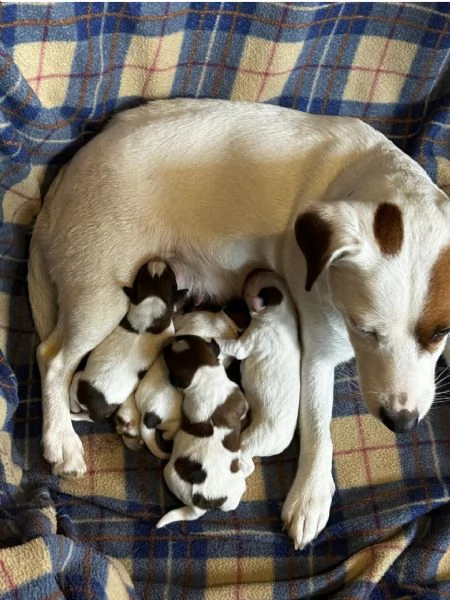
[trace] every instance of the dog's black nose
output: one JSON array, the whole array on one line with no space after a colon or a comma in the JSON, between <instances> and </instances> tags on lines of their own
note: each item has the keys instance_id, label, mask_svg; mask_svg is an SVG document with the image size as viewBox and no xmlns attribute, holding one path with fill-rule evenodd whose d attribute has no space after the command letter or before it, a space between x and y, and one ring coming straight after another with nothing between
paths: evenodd
<instances>
[{"instance_id":1,"label":"dog's black nose","mask_svg":"<svg viewBox=\"0 0 450 600\"><path fill-rule=\"evenodd\" d=\"M419 420L418 411L410 411L403 409L396 413L389 414L383 406L380 410L380 418L384 425L392 431L396 433L405 433L410 431L415 428Z\"/></svg>"}]
</instances>

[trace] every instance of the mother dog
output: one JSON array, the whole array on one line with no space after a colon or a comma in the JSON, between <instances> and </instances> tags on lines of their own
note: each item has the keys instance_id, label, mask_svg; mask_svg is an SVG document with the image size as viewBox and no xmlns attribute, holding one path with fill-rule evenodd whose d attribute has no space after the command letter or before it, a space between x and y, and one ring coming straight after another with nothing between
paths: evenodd
<instances>
[{"instance_id":1,"label":"mother dog","mask_svg":"<svg viewBox=\"0 0 450 600\"><path fill-rule=\"evenodd\" d=\"M155 102L117 115L102 133L85 146L59 174L48 193L33 233L29 270L30 299L39 336L38 360L42 378L44 455L57 474L84 474L83 444L72 427L69 412L68 384L81 358L114 330L128 309L122 286L130 286L140 265L155 255L171 262L180 288L189 288L196 299L222 301L239 294L246 275L255 267L272 268L286 278L299 312L302 344L300 429L301 447L297 475L283 507L282 518L297 548L313 540L327 523L333 491L331 427L334 365L355 355L362 392L369 410L395 432L407 431L426 415L435 394L434 369L450 328L450 202L418 165L367 124L352 118L315 116L269 105L211 100L178 99Z\"/></svg>"}]
</instances>

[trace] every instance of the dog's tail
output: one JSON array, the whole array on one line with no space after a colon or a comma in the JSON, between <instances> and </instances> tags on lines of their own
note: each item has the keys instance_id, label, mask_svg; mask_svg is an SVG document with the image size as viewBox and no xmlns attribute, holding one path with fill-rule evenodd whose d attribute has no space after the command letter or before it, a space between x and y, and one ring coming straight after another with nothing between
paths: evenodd
<instances>
[{"instance_id":1,"label":"dog's tail","mask_svg":"<svg viewBox=\"0 0 450 600\"><path fill-rule=\"evenodd\" d=\"M28 266L28 286L29 296L34 322L40 341L46 340L54 329L56 325L57 317L57 309L56 290L54 284L50 281L43 257L37 246L34 238L32 238L30 248L30 256Z\"/></svg>"},{"instance_id":2,"label":"dog's tail","mask_svg":"<svg viewBox=\"0 0 450 600\"><path fill-rule=\"evenodd\" d=\"M157 440L156 433L156 428L149 428L143 424L141 424L141 436L145 444L152 454L153 454L158 458L163 460L167 460L171 457L169 453L163 451L160 447Z\"/></svg>"},{"instance_id":3,"label":"dog's tail","mask_svg":"<svg viewBox=\"0 0 450 600\"><path fill-rule=\"evenodd\" d=\"M195 520L197 519L206 513L206 510L199 508L195 506L183 506L183 507L176 509L170 511L159 520L156 524L156 528L160 528L174 522L181 521Z\"/></svg>"}]
</instances>

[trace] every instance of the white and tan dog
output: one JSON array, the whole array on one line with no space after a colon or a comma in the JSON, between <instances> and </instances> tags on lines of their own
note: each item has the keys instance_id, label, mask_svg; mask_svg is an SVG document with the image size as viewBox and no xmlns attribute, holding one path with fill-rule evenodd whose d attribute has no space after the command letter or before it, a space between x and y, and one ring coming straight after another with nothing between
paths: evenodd
<instances>
[{"instance_id":1,"label":"white and tan dog","mask_svg":"<svg viewBox=\"0 0 450 600\"><path fill-rule=\"evenodd\" d=\"M160 255L171 263L182 287L188 287L196 298L210 298L219 303L239 294L247 274L256 267L273 269L285 278L300 317L302 342L300 422L301 449L297 473L282 510L282 518L297 548L313 540L327 522L333 493L331 422L335 365L355 355L362 393L370 411L397 432L409 430L428 413L435 393L434 369L450 328L450 201L419 166L378 132L358 119L312 115L271 105L215 100L178 99L158 101L119 114L60 171L47 195L32 235L29 268L29 293L40 344L37 353L42 381L44 455L56 474L85 474L82 445L70 421L68 392L71 378L82 356L99 344L118 324L128 308L121 287L129 284L137 267L151 256Z\"/></svg>"},{"instance_id":2,"label":"white and tan dog","mask_svg":"<svg viewBox=\"0 0 450 600\"><path fill-rule=\"evenodd\" d=\"M185 294L187 290L177 290L175 276L172 269L162 260L151 260L139 269L132 287L124 287L123 290L130 302L126 315L112 333L90 353L85 368L74 375L70 389L70 401L71 411L79 417L95 421L109 417L128 397L138 385L140 374L148 369L158 355L164 341L174 333L172 318L174 304Z\"/></svg>"},{"instance_id":3,"label":"white and tan dog","mask_svg":"<svg viewBox=\"0 0 450 600\"><path fill-rule=\"evenodd\" d=\"M214 339L209 342L195 335L180 335L164 347L163 353L171 383L184 392L180 430L175 434L173 450L169 461L164 470L164 476L169 489L184 503L184 507L170 511L157 524L158 528L175 521L197 519L210 509L233 510L237 507L246 488L245 477L252 471L241 461L240 448L241 431L245 425L248 408L248 403L237 385L229 380L223 367L218 360L220 350Z\"/></svg>"},{"instance_id":4,"label":"white and tan dog","mask_svg":"<svg viewBox=\"0 0 450 600\"><path fill-rule=\"evenodd\" d=\"M181 421L182 392L170 383L162 351L140 382L135 393L120 407L115 416L117 433L119 433L127 447L133 450L139 450L144 442L151 452L160 459L168 459L170 454L161 449L157 440L157 428L161 432L163 439L171 440L179 428ZM176 333L197 335L208 340L212 338L236 339L250 323L250 314L247 305L243 299L235 298L218 310L199 310L183 313L174 313L173 318ZM219 361L227 367L230 362L230 357L219 356Z\"/></svg>"},{"instance_id":5,"label":"white and tan dog","mask_svg":"<svg viewBox=\"0 0 450 600\"><path fill-rule=\"evenodd\" d=\"M250 325L237 340L217 340L222 352L241 360L242 385L251 411L251 423L242 434L241 449L243 459L251 462L252 457L271 456L281 453L290 443L295 431L298 419L300 388L300 355L297 318L295 308L286 285L280 276L270 271L256 270L249 275L244 285L243 294L250 310L252 319Z\"/></svg>"}]
</instances>

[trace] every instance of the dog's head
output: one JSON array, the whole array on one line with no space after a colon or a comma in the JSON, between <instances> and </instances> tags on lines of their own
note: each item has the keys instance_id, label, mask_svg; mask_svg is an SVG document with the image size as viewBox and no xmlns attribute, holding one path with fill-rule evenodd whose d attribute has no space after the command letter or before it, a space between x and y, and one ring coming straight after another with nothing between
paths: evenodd
<instances>
[{"instance_id":1,"label":"dog's head","mask_svg":"<svg viewBox=\"0 0 450 600\"><path fill-rule=\"evenodd\" d=\"M195 375L201 367L212 367L219 366L219 362L218 357L220 353L220 349L216 341L213 339L209 342L199 336L191 335L180 335L172 338L163 348L163 355L168 371L169 380L174 387L181 389L186 389L191 385Z\"/></svg>"},{"instance_id":2,"label":"dog's head","mask_svg":"<svg viewBox=\"0 0 450 600\"><path fill-rule=\"evenodd\" d=\"M131 301L127 316L131 328L137 331L145 330L158 333L169 327L175 305L185 296L188 290L178 290L175 275L171 267L164 261L156 259L152 259L140 267L131 288L126 286L122 289Z\"/></svg>"},{"instance_id":3,"label":"dog's head","mask_svg":"<svg viewBox=\"0 0 450 600\"><path fill-rule=\"evenodd\" d=\"M280 312L286 304L288 293L287 287L283 279L278 275L272 271L264 269L254 269L247 277L243 286L243 295L249 309L251 316L269 314L275 314Z\"/></svg>"},{"instance_id":4,"label":"dog's head","mask_svg":"<svg viewBox=\"0 0 450 600\"><path fill-rule=\"evenodd\" d=\"M363 202L351 199L327 203L313 208L298 216L295 227L296 240L306 260L306 291L317 285L319 301L332 303L342 316L355 353L362 394L370 411L394 431L403 432L413 428L417 422L425 416L431 405L435 392L434 372L437 359L442 352L450 327L450 203L444 195L429 184L424 199L410 198L403 202L394 194L395 201Z\"/></svg>"}]
</instances>

